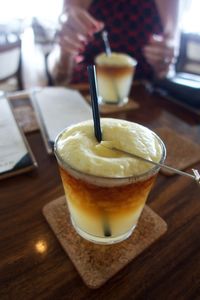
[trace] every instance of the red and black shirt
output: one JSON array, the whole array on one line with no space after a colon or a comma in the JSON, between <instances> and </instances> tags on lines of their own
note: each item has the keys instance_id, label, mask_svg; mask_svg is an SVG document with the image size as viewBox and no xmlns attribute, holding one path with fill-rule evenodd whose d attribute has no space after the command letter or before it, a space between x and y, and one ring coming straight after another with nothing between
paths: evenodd
<instances>
[{"instance_id":1,"label":"red and black shirt","mask_svg":"<svg viewBox=\"0 0 200 300\"><path fill-rule=\"evenodd\" d=\"M94 0L90 6L89 11L94 18L105 23L105 29L108 31L111 48L113 52L123 52L128 54L135 58L138 62L135 77L137 79L145 78L150 79L153 75L153 71L149 64L146 61L143 54L143 47L147 44L149 39L152 34L162 34L162 26L155 2L152 0L108 0L106 1ZM87 65L94 63L95 56L104 51L104 45L100 33L97 33L92 42L88 44L83 54L84 60L76 66L72 80L74 83L81 82L87 82Z\"/></svg>"}]
</instances>

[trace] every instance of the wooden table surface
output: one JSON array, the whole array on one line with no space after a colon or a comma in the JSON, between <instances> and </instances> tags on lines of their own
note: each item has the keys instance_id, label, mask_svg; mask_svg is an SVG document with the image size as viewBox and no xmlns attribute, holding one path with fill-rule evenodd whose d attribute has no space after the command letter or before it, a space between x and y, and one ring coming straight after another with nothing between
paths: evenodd
<instances>
[{"instance_id":1,"label":"wooden table surface","mask_svg":"<svg viewBox=\"0 0 200 300\"><path fill-rule=\"evenodd\" d=\"M64 194L55 158L47 154L39 131L26 135L39 166L36 171L0 181L0 280L0 299L15 299L19 300L38 299L111 299L179 300L186 299L191 300L200 299L200 238L199 234L200 224L200 189L190 178L178 176L167 177L160 174L148 200L148 205L168 223L168 231L160 240L156 242L130 263L103 286L95 291L86 287L70 260L61 247L42 214L42 209L45 204ZM118 113L112 116L139 122L153 129L160 126L166 126L200 144L200 122L198 116L183 109L159 96L151 95L141 86L134 86L134 98L140 105L139 109L123 113ZM200 170L200 162L194 166Z\"/></svg>"}]
</instances>

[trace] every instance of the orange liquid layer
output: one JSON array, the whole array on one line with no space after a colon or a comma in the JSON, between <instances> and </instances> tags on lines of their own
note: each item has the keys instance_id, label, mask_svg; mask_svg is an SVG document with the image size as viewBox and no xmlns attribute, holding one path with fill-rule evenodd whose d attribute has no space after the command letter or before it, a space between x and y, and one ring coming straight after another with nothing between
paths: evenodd
<instances>
[{"instance_id":1,"label":"orange liquid layer","mask_svg":"<svg viewBox=\"0 0 200 300\"><path fill-rule=\"evenodd\" d=\"M119 77L127 75L132 75L133 71L134 73L134 68L132 67L124 66L114 66L116 67L110 66L99 66L98 64L97 69L97 76L98 74L107 77L105 76L112 77Z\"/></svg>"},{"instance_id":2,"label":"orange liquid layer","mask_svg":"<svg viewBox=\"0 0 200 300\"><path fill-rule=\"evenodd\" d=\"M79 210L88 214L97 215L102 214L104 212L108 215L113 216L117 216L133 212L139 208L139 207L143 206L154 182L157 175L155 175L148 179L144 181L116 187L102 187L91 184L79 179L73 177L63 169L60 166L60 171L66 195L68 199L74 207Z\"/></svg>"}]
</instances>

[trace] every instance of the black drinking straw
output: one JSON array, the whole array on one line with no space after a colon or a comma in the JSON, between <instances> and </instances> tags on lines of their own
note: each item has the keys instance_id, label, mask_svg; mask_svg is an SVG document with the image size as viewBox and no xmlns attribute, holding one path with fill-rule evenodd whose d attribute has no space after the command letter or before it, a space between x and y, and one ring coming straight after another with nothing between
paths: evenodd
<instances>
[{"instance_id":1,"label":"black drinking straw","mask_svg":"<svg viewBox=\"0 0 200 300\"><path fill-rule=\"evenodd\" d=\"M98 103L97 88L96 77L96 73L95 66L93 65L89 65L87 69L88 69L88 73L90 89L91 98L92 108L93 117L94 125L95 136L97 140L100 143L102 141L102 137L100 121L100 117Z\"/></svg>"},{"instance_id":2,"label":"black drinking straw","mask_svg":"<svg viewBox=\"0 0 200 300\"><path fill-rule=\"evenodd\" d=\"M102 135L100 121L100 117L98 103L97 87L96 78L96 72L95 67L94 65L90 65L87 67L89 80L91 98L94 126L95 137L99 143L102 141ZM106 216L104 214L103 221L103 226L104 236L107 237L111 236L111 230Z\"/></svg>"}]
</instances>

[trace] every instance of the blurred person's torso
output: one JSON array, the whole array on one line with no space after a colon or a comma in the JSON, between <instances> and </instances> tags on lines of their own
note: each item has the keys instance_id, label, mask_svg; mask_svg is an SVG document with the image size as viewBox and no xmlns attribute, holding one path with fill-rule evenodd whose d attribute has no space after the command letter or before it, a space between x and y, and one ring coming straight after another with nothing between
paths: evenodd
<instances>
[{"instance_id":1,"label":"blurred person's torso","mask_svg":"<svg viewBox=\"0 0 200 300\"><path fill-rule=\"evenodd\" d=\"M136 71L135 78L138 79L146 78L147 79L152 78L153 74L152 68L150 66L145 60L142 49L147 44L149 39L152 34L158 34L162 33L162 26L155 2L152 0L142 0L144 1L136 0L121 0L115 1L111 0L103 1L93 0L90 6L89 11L96 19L105 22L105 28L109 34L109 39L112 51L117 52L123 52L128 54L135 58L138 62L138 65ZM84 60L77 65L74 71L74 75L72 80L74 83L79 82L87 82L87 71L86 69L87 65L94 63L94 58L100 53L104 51L104 44L100 33L97 33L93 41L89 43L84 53L83 52Z\"/></svg>"}]
</instances>

